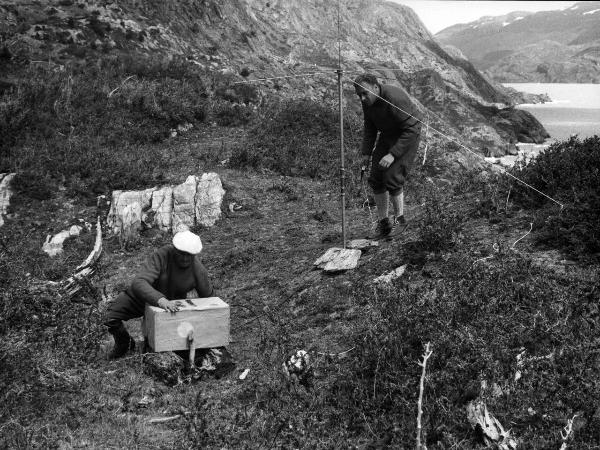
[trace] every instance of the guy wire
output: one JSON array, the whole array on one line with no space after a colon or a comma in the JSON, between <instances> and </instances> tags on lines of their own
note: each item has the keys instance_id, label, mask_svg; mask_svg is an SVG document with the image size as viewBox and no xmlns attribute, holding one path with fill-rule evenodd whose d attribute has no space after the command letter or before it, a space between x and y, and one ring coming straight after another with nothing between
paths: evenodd
<instances>
[{"instance_id":1,"label":"guy wire","mask_svg":"<svg viewBox=\"0 0 600 450\"><path fill-rule=\"evenodd\" d=\"M348 78L354 85L358 85L366 91L374 95L378 98L412 118L419 122L446 139L453 142L487 163L490 163L481 155L480 155L468 147L449 136L425 123L421 120L388 101L377 94L376 93ZM564 208L564 204L563 204L517 177L513 175L503 168L499 168L502 172L512 178L547 198L560 206L561 210Z\"/></svg>"}]
</instances>

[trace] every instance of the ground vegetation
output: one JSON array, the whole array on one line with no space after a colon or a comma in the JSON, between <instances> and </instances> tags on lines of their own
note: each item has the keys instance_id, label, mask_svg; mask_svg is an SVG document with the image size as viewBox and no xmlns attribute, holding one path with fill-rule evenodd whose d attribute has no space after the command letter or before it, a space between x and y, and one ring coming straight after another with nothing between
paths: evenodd
<instances>
[{"instance_id":1,"label":"ground vegetation","mask_svg":"<svg viewBox=\"0 0 600 450\"><path fill-rule=\"evenodd\" d=\"M311 269L313 261L340 240L336 104L317 103L308 98L277 101L261 98L260 92L189 71L185 61L100 62L92 76L84 72L26 68L30 77L1 93L2 171L17 171L14 196L0 236L0 448L401 448L411 448L415 442L420 358L428 341L433 352L428 362L423 399L423 440L429 449L482 448L481 437L467 423L465 406L478 397L525 449L559 448L566 423L574 417L571 448L590 449L600 446L600 401L598 331L600 325L597 250L598 137L555 144L532 163L515 168L514 174L564 203L563 211L495 172L443 172L443 146L422 147L407 189L407 229L399 238L363 253L358 270L331 276ZM189 173L217 170L227 191L222 218L215 227L197 230L205 243L204 260L221 297L231 305L232 353L237 361L237 371L218 379L168 386L146 373L140 352L114 362L104 360L111 343L100 324L106 301L124 287L156 246L169 242L169 236L152 230L143 232L134 246L123 247L117 237L105 236L104 253L96 277L73 299L54 287L86 257L93 244L93 232L68 241L63 254L53 260L40 250L46 235L83 220L93 223L98 214L105 217L95 198L116 188L131 189L182 181ZM347 212L350 236L363 237L373 224L369 197L360 178L358 147L361 122L350 114L346 119L350 192ZM297 384L283 376L282 362L299 348L308 351L315 371L310 383ZM388 284L373 284L374 277L406 264L404 276ZM140 342L139 320L129 325ZM236 376L247 367L251 371L243 382ZM185 132L177 129L186 122L194 126Z\"/></svg>"}]
</instances>

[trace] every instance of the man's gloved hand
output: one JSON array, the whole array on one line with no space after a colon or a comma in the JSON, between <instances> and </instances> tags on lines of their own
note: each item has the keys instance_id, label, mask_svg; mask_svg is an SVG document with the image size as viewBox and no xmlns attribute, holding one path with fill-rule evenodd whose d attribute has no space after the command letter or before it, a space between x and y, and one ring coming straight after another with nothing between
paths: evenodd
<instances>
[{"instance_id":1,"label":"man's gloved hand","mask_svg":"<svg viewBox=\"0 0 600 450\"><path fill-rule=\"evenodd\" d=\"M383 168L389 168L392 164L394 162L395 158L391 153L387 153L379 162L379 165Z\"/></svg>"},{"instance_id":2,"label":"man's gloved hand","mask_svg":"<svg viewBox=\"0 0 600 450\"><path fill-rule=\"evenodd\" d=\"M175 313L180 310L176 303L172 303L165 298L163 297L158 300L158 306L163 309L167 311L173 313Z\"/></svg>"}]
</instances>

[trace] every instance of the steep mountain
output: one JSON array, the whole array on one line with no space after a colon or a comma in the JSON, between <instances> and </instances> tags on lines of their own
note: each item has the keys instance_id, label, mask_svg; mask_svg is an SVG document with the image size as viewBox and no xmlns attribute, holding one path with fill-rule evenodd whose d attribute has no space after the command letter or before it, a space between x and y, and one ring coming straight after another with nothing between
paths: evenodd
<instances>
[{"instance_id":1,"label":"steep mountain","mask_svg":"<svg viewBox=\"0 0 600 450\"><path fill-rule=\"evenodd\" d=\"M337 2L281 0L194 1L127 0L115 1L81 0L40 0L30 3L0 2L0 33L4 58L25 63L44 61L63 67L73 64L87 65L102 54L125 55L136 52L173 57L177 55L218 76L232 76L240 81L321 72L318 74L269 80L259 84L267 95L306 96L319 100L337 96L335 71L340 55L344 72L344 90L349 108L358 108L351 81L358 73L368 70L374 72L385 82L402 84L415 98L426 118L440 129L486 152L503 153L509 141L541 142L548 135L538 122L509 107L520 99L482 76L465 58L451 56L438 45L411 9L391 2L366 0L348 0L341 3L339 10ZM0 68L0 80L9 85L11 74Z\"/></svg>"},{"instance_id":2,"label":"steep mountain","mask_svg":"<svg viewBox=\"0 0 600 450\"><path fill-rule=\"evenodd\" d=\"M479 69L495 80L501 82L555 82L600 83L600 1L587 1L578 3L567 9L534 13L526 12L513 12L507 15L491 17L487 16L466 24L455 25L441 31L435 35L436 40L444 46L456 47Z\"/></svg>"}]
</instances>

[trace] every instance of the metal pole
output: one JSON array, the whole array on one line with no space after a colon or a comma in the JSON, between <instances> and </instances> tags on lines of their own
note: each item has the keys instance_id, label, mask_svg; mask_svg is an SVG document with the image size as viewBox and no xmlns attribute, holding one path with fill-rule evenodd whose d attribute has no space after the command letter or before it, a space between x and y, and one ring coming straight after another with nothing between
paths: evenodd
<instances>
[{"instance_id":1,"label":"metal pole","mask_svg":"<svg viewBox=\"0 0 600 450\"><path fill-rule=\"evenodd\" d=\"M336 71L338 76L339 113L340 139L340 190L341 202L342 232L343 248L346 248L346 226L345 203L345 165L344 144L343 111L343 103L342 78L343 72L341 68Z\"/></svg>"}]
</instances>

